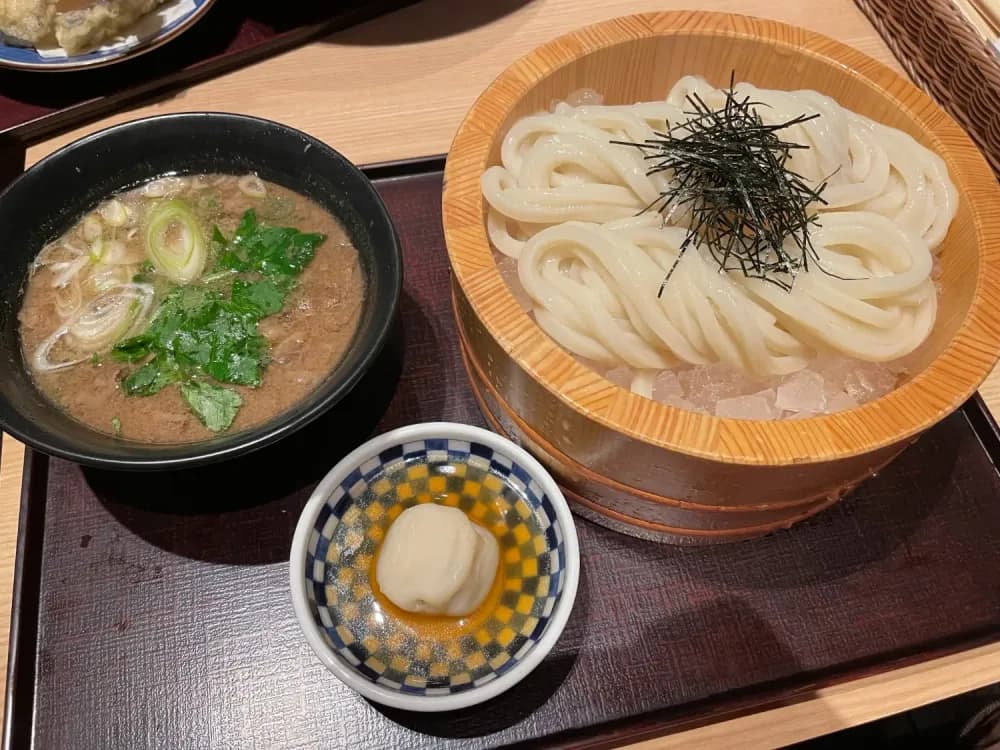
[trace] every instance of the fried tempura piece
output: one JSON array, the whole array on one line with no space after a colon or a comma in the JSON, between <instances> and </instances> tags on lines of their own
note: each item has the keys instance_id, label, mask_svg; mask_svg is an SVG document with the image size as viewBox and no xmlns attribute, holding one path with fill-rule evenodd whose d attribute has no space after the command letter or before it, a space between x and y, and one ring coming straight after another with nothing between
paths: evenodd
<instances>
[{"instance_id":1,"label":"fried tempura piece","mask_svg":"<svg viewBox=\"0 0 1000 750\"><path fill-rule=\"evenodd\" d=\"M0 0L0 32L10 41L32 47L50 38L57 9L57 0Z\"/></svg>"},{"instance_id":2,"label":"fried tempura piece","mask_svg":"<svg viewBox=\"0 0 1000 750\"><path fill-rule=\"evenodd\" d=\"M97 0L92 7L58 14L55 18L55 34L59 44L69 55L77 54L91 50L120 34L144 15L164 4L167 0Z\"/></svg>"}]
</instances>

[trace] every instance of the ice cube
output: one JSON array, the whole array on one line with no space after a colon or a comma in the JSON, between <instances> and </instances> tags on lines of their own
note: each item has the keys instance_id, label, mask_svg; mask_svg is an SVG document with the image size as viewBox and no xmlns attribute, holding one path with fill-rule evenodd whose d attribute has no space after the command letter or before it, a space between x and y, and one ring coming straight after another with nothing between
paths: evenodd
<instances>
[{"instance_id":1,"label":"ice cube","mask_svg":"<svg viewBox=\"0 0 1000 750\"><path fill-rule=\"evenodd\" d=\"M606 379L619 386L627 390L631 390L631 384L635 374L633 370L625 366L621 366L606 371L603 374Z\"/></svg>"},{"instance_id":2,"label":"ice cube","mask_svg":"<svg viewBox=\"0 0 1000 750\"><path fill-rule=\"evenodd\" d=\"M699 407L695 404L680 396L668 396L661 402L667 405L692 412L704 414L709 413Z\"/></svg>"},{"instance_id":3,"label":"ice cube","mask_svg":"<svg viewBox=\"0 0 1000 750\"><path fill-rule=\"evenodd\" d=\"M828 400L845 390L847 381L856 368L857 361L840 355L821 354L810 363L808 369L822 377L824 381L824 391Z\"/></svg>"},{"instance_id":4,"label":"ice cube","mask_svg":"<svg viewBox=\"0 0 1000 750\"><path fill-rule=\"evenodd\" d=\"M826 410L827 402L827 397L824 390L825 382L823 377L817 373L810 370L804 370L790 376L777 388L776 399L777 408L793 412L802 412L821 413Z\"/></svg>"},{"instance_id":5,"label":"ice cube","mask_svg":"<svg viewBox=\"0 0 1000 750\"><path fill-rule=\"evenodd\" d=\"M819 416L820 413L805 411L798 411L796 412L785 412L782 417L782 419L789 420L799 420Z\"/></svg>"},{"instance_id":6,"label":"ice cube","mask_svg":"<svg viewBox=\"0 0 1000 750\"><path fill-rule=\"evenodd\" d=\"M715 416L728 418L754 420L765 420L774 419L780 414L774 407L774 390L749 395L732 397L719 400L715 407Z\"/></svg>"},{"instance_id":7,"label":"ice cube","mask_svg":"<svg viewBox=\"0 0 1000 750\"><path fill-rule=\"evenodd\" d=\"M501 276L504 280L515 299L520 307L528 313L533 309L533 303L532 299L520 282L518 275L517 260L508 256L502 256L497 262L497 266Z\"/></svg>"},{"instance_id":8,"label":"ice cube","mask_svg":"<svg viewBox=\"0 0 1000 750\"><path fill-rule=\"evenodd\" d=\"M653 381L652 392L653 399L662 403L666 403L668 399L675 398L682 398L684 395L684 389L676 372L671 370L663 370L657 374Z\"/></svg>"},{"instance_id":9,"label":"ice cube","mask_svg":"<svg viewBox=\"0 0 1000 750\"><path fill-rule=\"evenodd\" d=\"M882 365L873 363L857 362L856 367L846 381L844 391L859 404L863 404L881 397L891 391L895 386L897 378L889 369Z\"/></svg>"},{"instance_id":10,"label":"ice cube","mask_svg":"<svg viewBox=\"0 0 1000 750\"><path fill-rule=\"evenodd\" d=\"M711 365L694 367L680 372L678 376L687 399L704 409L709 413L713 412L718 400L753 394L770 383L752 378L742 371L726 364L716 363Z\"/></svg>"},{"instance_id":11,"label":"ice cube","mask_svg":"<svg viewBox=\"0 0 1000 750\"><path fill-rule=\"evenodd\" d=\"M851 409L856 408L859 404L844 391L835 395L828 400L826 413L834 413Z\"/></svg>"}]
</instances>

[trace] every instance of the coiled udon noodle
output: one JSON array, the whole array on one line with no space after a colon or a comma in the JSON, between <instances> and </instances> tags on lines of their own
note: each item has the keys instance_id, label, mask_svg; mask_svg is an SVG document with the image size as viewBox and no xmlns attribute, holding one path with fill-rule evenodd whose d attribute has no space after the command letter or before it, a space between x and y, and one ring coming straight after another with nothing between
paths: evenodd
<instances>
[{"instance_id":1,"label":"coiled udon noodle","mask_svg":"<svg viewBox=\"0 0 1000 750\"><path fill-rule=\"evenodd\" d=\"M734 87L737 95L763 104L756 109L766 124L781 124L803 114L821 116L780 131L783 139L810 147L794 150L786 166L814 184L828 183L810 236L820 267L796 275L791 291L735 271L722 271L705 248L690 248L673 268L687 233L684 214L662 216L647 209L670 184L668 172L649 174L640 149L611 143L614 139L642 143L666 125L686 121L686 97L695 93L710 107L721 108L726 94L696 77L685 77L674 86L665 101L618 106L560 104L552 111L516 121L501 145L501 165L489 168L482 177L490 240L500 252L517 260L518 278L532 301L536 321L555 341L573 353L610 367L625 365L641 373L685 363L699 365L722 362L760 376L784 375L804 368L817 352L828 351L871 362L890 362L915 350L929 334L936 315L936 289L932 280L933 255L942 242L957 209L957 194L941 158L903 133L840 107L834 100L815 92L763 90L744 83ZM670 268L672 275L661 296L657 294Z\"/></svg>"}]
</instances>

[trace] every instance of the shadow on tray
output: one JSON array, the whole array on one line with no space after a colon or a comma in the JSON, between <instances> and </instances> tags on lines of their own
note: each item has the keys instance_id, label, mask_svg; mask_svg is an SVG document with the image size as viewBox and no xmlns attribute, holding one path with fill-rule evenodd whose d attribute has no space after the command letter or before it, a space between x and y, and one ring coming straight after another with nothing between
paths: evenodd
<instances>
[{"instance_id":1,"label":"shadow on tray","mask_svg":"<svg viewBox=\"0 0 1000 750\"><path fill-rule=\"evenodd\" d=\"M531 5L531 0L490 0L486 2L471 2L467 0L419 0L390 17L363 24L332 35L325 40L333 44L365 46L384 46L416 43L463 33L491 23ZM280 5L271 5L271 15L280 15Z\"/></svg>"},{"instance_id":2,"label":"shadow on tray","mask_svg":"<svg viewBox=\"0 0 1000 750\"><path fill-rule=\"evenodd\" d=\"M369 373L342 402L307 427L271 446L221 464L161 474L117 472L86 468L83 475L97 498L122 525L151 544L181 556L213 562L235 564L262 564L287 560L296 521L315 484L345 455L374 433L393 399L402 367L403 331L398 327Z\"/></svg>"}]
</instances>

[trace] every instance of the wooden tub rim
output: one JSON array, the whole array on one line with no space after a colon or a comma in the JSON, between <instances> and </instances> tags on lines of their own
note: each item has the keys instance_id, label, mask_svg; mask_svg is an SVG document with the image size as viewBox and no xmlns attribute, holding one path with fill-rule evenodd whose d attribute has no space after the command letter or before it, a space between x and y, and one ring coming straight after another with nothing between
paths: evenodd
<instances>
[{"instance_id":1,"label":"wooden tub rim","mask_svg":"<svg viewBox=\"0 0 1000 750\"><path fill-rule=\"evenodd\" d=\"M824 462L865 454L919 435L961 406L987 377L1000 356L1000 189L985 159L959 125L918 88L885 65L844 44L817 33L783 23L734 14L694 11L638 14L607 20L559 37L519 59L499 75L478 98L455 134L446 165L442 207L444 232L453 274L480 321L515 363L570 409L609 429L639 441L698 458L736 464L780 466ZM952 178L972 209L979 249L976 285L970 306L954 337L923 371L882 398L848 411L800 420L752 421L714 417L660 404L622 389L584 366L545 335L515 301L495 265L486 231L479 179L486 166L494 135L518 101L539 81L577 59L606 47L650 37L695 34L764 41L785 53L808 55L835 67L901 109L924 129L946 161L964 165ZM607 414L611 411L628 416L624 421ZM494 315L482 315L485 308L493 308Z\"/></svg>"}]
</instances>

